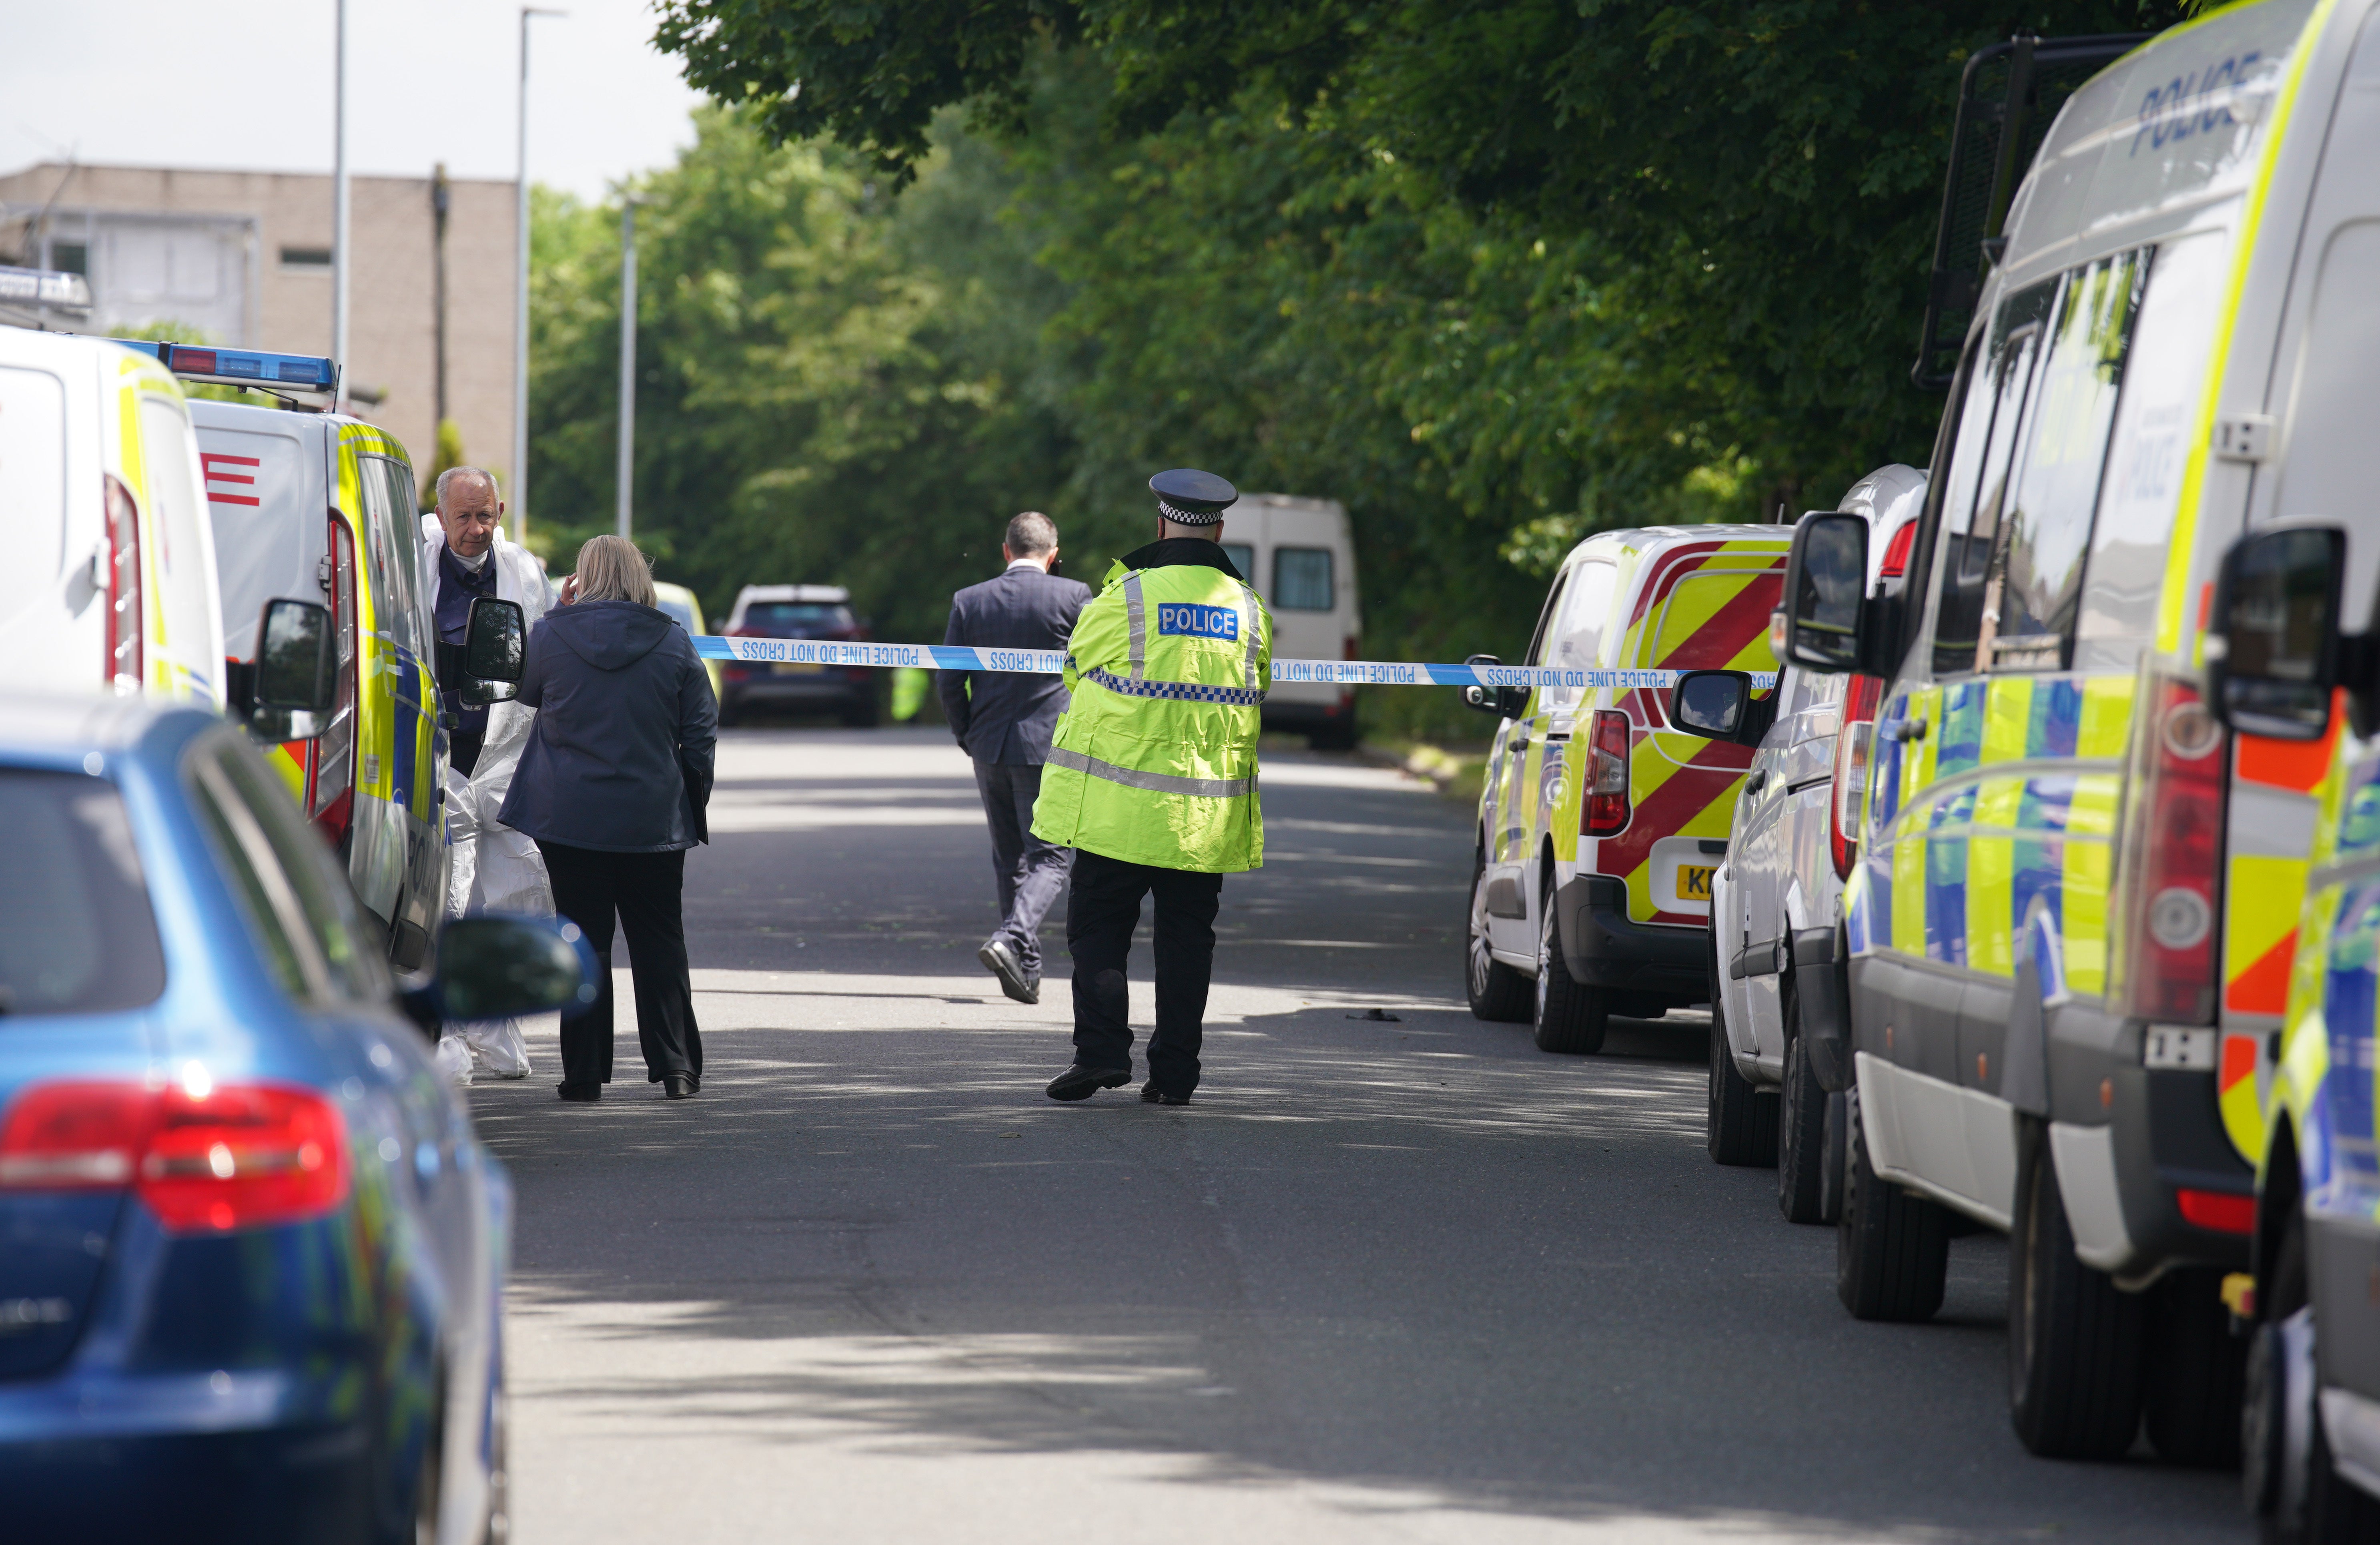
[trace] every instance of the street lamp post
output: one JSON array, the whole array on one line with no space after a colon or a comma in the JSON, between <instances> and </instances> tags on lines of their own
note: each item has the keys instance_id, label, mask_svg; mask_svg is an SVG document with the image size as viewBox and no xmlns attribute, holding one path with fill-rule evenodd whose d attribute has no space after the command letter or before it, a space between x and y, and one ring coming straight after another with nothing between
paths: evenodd
<instances>
[{"instance_id":1,"label":"street lamp post","mask_svg":"<svg viewBox=\"0 0 2380 1545\"><path fill-rule=\"evenodd\" d=\"M530 226L529 192L526 164L528 136L527 107L529 20L536 16L561 17L566 12L524 6L520 10L519 72L516 115L516 246L514 382L515 399L511 508L514 517L513 541L527 541L528 514L526 494L528 452L528 292Z\"/></svg>"},{"instance_id":2,"label":"street lamp post","mask_svg":"<svg viewBox=\"0 0 2380 1545\"><path fill-rule=\"evenodd\" d=\"M347 383L352 373L349 354L350 281L350 190L347 162L347 0L336 0L334 10L334 147L333 262L333 331L332 354L338 369L334 411L345 411Z\"/></svg>"},{"instance_id":3,"label":"street lamp post","mask_svg":"<svg viewBox=\"0 0 2380 1545\"><path fill-rule=\"evenodd\" d=\"M619 413L617 442L616 534L626 540L632 536L634 434L638 296L636 240L636 211L639 201L624 193L622 202L622 252Z\"/></svg>"}]
</instances>

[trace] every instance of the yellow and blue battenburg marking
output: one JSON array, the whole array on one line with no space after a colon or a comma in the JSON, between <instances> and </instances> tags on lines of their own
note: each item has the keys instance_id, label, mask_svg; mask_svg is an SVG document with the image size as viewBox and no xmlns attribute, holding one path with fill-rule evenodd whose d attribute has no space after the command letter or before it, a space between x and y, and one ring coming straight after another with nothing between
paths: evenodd
<instances>
[{"instance_id":1,"label":"yellow and blue battenburg marking","mask_svg":"<svg viewBox=\"0 0 2380 1545\"><path fill-rule=\"evenodd\" d=\"M2012 977L2027 952L2049 969L2045 987L2096 993L2105 981L2107 875L2133 685L2131 678L2066 675L1996 676L1912 689L1895 699L1880 720L1873 770L1868 851L1845 899L1852 951L1891 951L1996 976Z\"/></svg>"}]
</instances>

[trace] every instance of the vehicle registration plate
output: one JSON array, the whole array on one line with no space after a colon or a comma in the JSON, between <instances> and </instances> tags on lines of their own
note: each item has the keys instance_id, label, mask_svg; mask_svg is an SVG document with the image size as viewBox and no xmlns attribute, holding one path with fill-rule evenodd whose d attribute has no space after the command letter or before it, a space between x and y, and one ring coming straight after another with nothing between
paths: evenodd
<instances>
[{"instance_id":1,"label":"vehicle registration plate","mask_svg":"<svg viewBox=\"0 0 2380 1545\"><path fill-rule=\"evenodd\" d=\"M1711 886L1716 866L1690 865L1679 865L1677 872L1676 892L1681 900L1708 902L1711 897Z\"/></svg>"},{"instance_id":2,"label":"vehicle registration plate","mask_svg":"<svg viewBox=\"0 0 2380 1545\"><path fill-rule=\"evenodd\" d=\"M792 675L813 674L822 671L826 667L817 663L776 663L773 668L775 675Z\"/></svg>"}]
</instances>

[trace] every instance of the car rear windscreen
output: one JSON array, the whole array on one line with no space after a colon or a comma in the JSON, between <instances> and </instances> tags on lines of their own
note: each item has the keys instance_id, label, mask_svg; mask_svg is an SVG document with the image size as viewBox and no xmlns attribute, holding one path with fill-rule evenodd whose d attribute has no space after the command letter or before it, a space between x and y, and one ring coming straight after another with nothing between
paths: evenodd
<instances>
[{"instance_id":1,"label":"car rear windscreen","mask_svg":"<svg viewBox=\"0 0 2380 1545\"><path fill-rule=\"evenodd\" d=\"M116 788L103 780L77 773L0 768L0 829L9 833L10 861L0 865L0 1029L13 1016L117 1011L150 1004L163 992L166 978L162 950L128 815Z\"/></svg>"},{"instance_id":2,"label":"car rear windscreen","mask_svg":"<svg viewBox=\"0 0 2380 1545\"><path fill-rule=\"evenodd\" d=\"M747 610L743 625L747 628L760 630L764 635L791 636L794 630L813 631L847 630L854 627L853 614L847 605L833 603L773 602L751 603Z\"/></svg>"}]
</instances>

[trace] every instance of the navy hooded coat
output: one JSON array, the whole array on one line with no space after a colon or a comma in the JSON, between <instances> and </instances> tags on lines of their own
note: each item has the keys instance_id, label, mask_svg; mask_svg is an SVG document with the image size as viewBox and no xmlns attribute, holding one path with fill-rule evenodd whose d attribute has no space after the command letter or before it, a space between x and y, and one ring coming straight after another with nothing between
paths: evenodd
<instances>
[{"instance_id":1,"label":"navy hooded coat","mask_svg":"<svg viewBox=\"0 0 2380 1545\"><path fill-rule=\"evenodd\" d=\"M539 711L498 820L534 839L604 852L680 851L708 841L706 811L713 776L717 707L703 666L685 629L657 609L622 601L596 601L555 608L538 623L528 640L518 701Z\"/></svg>"}]
</instances>

